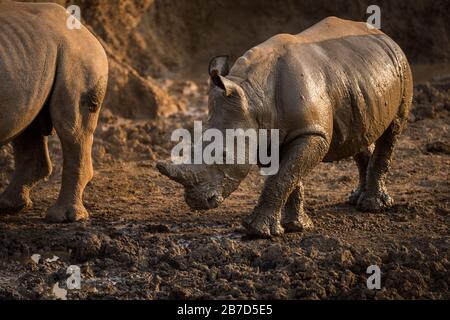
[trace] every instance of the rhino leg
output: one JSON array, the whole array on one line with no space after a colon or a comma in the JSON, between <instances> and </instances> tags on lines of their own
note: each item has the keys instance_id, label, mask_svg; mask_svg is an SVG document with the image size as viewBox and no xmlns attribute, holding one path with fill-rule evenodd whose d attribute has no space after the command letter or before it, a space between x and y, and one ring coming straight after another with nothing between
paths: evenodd
<instances>
[{"instance_id":1,"label":"rhino leg","mask_svg":"<svg viewBox=\"0 0 450 320\"><path fill-rule=\"evenodd\" d=\"M286 204L289 197L299 184L302 179L316 166L321 162L329 148L328 142L321 136L310 135L298 138L284 148L283 147L280 168L277 174L267 178L262 194L257 205L252 214L244 219L243 224L249 235L265 238L282 235L284 231L281 225L281 210Z\"/></svg>"},{"instance_id":2,"label":"rhino leg","mask_svg":"<svg viewBox=\"0 0 450 320\"><path fill-rule=\"evenodd\" d=\"M32 208L32 203L30 196L30 191L37 182L48 177L52 171L52 166L48 151L47 138L42 135L39 126L34 123L21 134L13 142L15 165L15 171L12 179L9 185L0 197L0 212L11 213L15 213L20 211L25 208Z\"/></svg>"},{"instance_id":3,"label":"rhino leg","mask_svg":"<svg viewBox=\"0 0 450 320\"><path fill-rule=\"evenodd\" d=\"M62 185L59 196L55 204L48 210L46 218L48 222L58 223L65 222L74 222L88 219L89 215L83 204L83 195L85 188L93 177L93 168L91 154L94 136L94 132L97 125L100 106L104 96L105 87L97 87L100 86L106 86L106 82L98 82L97 85L87 92L77 93L77 91L72 89L81 87L78 85L66 85L58 92L51 105L51 115L55 129L60 139L63 153L63 162Z\"/></svg>"},{"instance_id":4,"label":"rhino leg","mask_svg":"<svg viewBox=\"0 0 450 320\"><path fill-rule=\"evenodd\" d=\"M398 124L398 120L395 120L376 143L376 147L368 165L366 190L359 197L357 205L361 211L378 212L389 208L393 206L394 202L389 194L385 185L385 178L389 170L394 148L400 134L402 126Z\"/></svg>"},{"instance_id":5,"label":"rhino leg","mask_svg":"<svg viewBox=\"0 0 450 320\"><path fill-rule=\"evenodd\" d=\"M283 222L282 222L285 232L291 233L296 232L300 232L313 229L314 226L312 221L306 213L304 209L304 188L301 182L299 184L291 194L288 199L285 208L285 216Z\"/></svg>"},{"instance_id":6,"label":"rhino leg","mask_svg":"<svg viewBox=\"0 0 450 320\"><path fill-rule=\"evenodd\" d=\"M349 203L356 206L360 197L366 190L367 174L369 163L373 153L373 146L370 146L361 152L357 154L353 157L357 165L359 174L359 184L356 190L353 190L351 194L349 199Z\"/></svg>"}]
</instances>

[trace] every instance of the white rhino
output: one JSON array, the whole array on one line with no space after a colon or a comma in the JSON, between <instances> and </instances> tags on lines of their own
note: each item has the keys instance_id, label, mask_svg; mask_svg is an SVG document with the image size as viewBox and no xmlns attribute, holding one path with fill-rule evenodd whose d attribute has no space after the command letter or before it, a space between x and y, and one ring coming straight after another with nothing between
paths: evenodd
<instances>
[{"instance_id":1,"label":"white rhino","mask_svg":"<svg viewBox=\"0 0 450 320\"><path fill-rule=\"evenodd\" d=\"M32 205L29 192L38 181L51 175L52 168L47 145L47 136L55 130L61 141L64 159L63 164L62 187L55 205L47 211L47 220L51 222L78 221L89 217L82 201L84 189L93 176L91 153L94 132L105 93L108 76L108 62L104 49L96 38L83 26L79 29L71 30L66 22L70 16L64 8L55 4L42 4L22 3L5 0L0 0L0 145L13 142L16 169L10 184L0 197L0 212L7 213L17 212Z\"/></svg>"},{"instance_id":2,"label":"white rhino","mask_svg":"<svg viewBox=\"0 0 450 320\"><path fill-rule=\"evenodd\" d=\"M312 227L312 223L304 210L304 178L321 162L329 162L353 157L357 164L360 176L359 188L352 194L350 201L364 211L379 211L387 209L393 205L393 200L387 191L384 180L388 172L395 144L407 121L413 94L413 79L406 56L395 42L381 31L368 28L368 24L329 17L297 35L280 34L255 47L239 58L231 69L224 57L213 58L210 67L211 88L209 94L209 116L207 126L224 132L228 129L278 129L280 133L280 171L267 179L258 203L252 214L243 220L243 224L250 235L265 237L278 236L285 232L296 232ZM217 207L236 189L249 172L250 165L177 165L170 163L159 163L158 168L164 175L184 185L186 202L194 209L209 209Z\"/></svg>"}]
</instances>

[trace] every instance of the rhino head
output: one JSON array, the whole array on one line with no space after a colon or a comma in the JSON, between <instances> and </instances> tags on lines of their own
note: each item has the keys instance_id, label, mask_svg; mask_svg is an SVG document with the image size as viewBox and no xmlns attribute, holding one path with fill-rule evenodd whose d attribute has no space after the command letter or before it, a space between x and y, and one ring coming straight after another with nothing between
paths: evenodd
<instances>
[{"instance_id":1,"label":"rhino head","mask_svg":"<svg viewBox=\"0 0 450 320\"><path fill-rule=\"evenodd\" d=\"M164 175L184 186L185 190L185 200L190 207L195 210L206 210L218 207L230 194L236 190L242 181L248 174L250 170L250 164L214 164L210 165L202 164L185 164L179 165L167 163L158 163L157 168ZM210 79L208 127L220 130L224 137L226 129L243 129L254 128L255 124L249 113L248 102L244 91L238 83L227 78L229 68L227 57L220 56L215 58L211 61L209 69Z\"/></svg>"}]
</instances>

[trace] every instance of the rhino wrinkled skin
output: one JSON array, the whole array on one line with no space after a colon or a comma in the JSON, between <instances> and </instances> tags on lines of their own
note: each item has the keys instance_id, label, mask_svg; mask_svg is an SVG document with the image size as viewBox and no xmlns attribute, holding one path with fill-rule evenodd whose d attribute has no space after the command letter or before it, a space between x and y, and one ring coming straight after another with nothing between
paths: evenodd
<instances>
[{"instance_id":1,"label":"rhino wrinkled skin","mask_svg":"<svg viewBox=\"0 0 450 320\"><path fill-rule=\"evenodd\" d=\"M285 232L298 232L313 227L312 221L304 212L304 188L301 182L309 172L321 162L335 161L350 157L354 158L360 173L359 185L350 198L350 202L363 211L379 211L392 207L393 201L387 192L384 180L389 168L395 143L406 123L412 100L413 84L410 67L404 54L397 44L381 31L368 28L367 24L330 17L297 35L283 34L277 35L250 50L238 59L230 71L224 56L213 60L210 67L211 85L209 96L209 114L208 127L222 130L235 128L280 129L280 168L278 174L267 178L258 203L252 214L244 219L243 223L249 235L264 237L278 236ZM159 162L158 168L163 174L184 185L186 202L194 209L210 209L216 207L237 188L250 170L249 165L177 165Z\"/></svg>"},{"instance_id":2,"label":"rhino wrinkled skin","mask_svg":"<svg viewBox=\"0 0 450 320\"><path fill-rule=\"evenodd\" d=\"M108 75L108 64L105 51L96 38L85 28L70 30L67 26L68 14L64 8L55 4L34 4L0 0L0 146L12 141L16 167L14 175L9 185L0 197L0 212L13 213L31 206L30 191L38 181L51 175L52 168L47 145L47 136L55 130L61 141L64 159L61 191L56 203L47 211L47 219L51 222L76 221L88 218L88 213L83 205L82 196L87 183L92 179L93 173L91 154L93 134L97 124L100 108L104 97Z\"/></svg>"}]
</instances>

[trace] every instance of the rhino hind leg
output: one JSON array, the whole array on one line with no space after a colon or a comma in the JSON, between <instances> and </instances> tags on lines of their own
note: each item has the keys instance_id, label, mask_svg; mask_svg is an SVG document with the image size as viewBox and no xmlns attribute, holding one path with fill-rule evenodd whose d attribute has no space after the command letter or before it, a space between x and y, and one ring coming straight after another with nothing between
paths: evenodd
<instances>
[{"instance_id":1,"label":"rhino hind leg","mask_svg":"<svg viewBox=\"0 0 450 320\"><path fill-rule=\"evenodd\" d=\"M413 83L411 71L405 59L404 64L405 68L404 73L402 78L404 85L403 99L399 107L397 116L388 128L378 140L375 145L375 149L368 165L367 176L366 191L362 193L358 200L357 206L361 211L378 212L389 208L393 206L394 202L388 193L385 184L385 178L389 170L394 148L398 140L401 133L408 122L408 118L412 103L413 97Z\"/></svg>"},{"instance_id":2,"label":"rhino hind leg","mask_svg":"<svg viewBox=\"0 0 450 320\"><path fill-rule=\"evenodd\" d=\"M74 88L75 86L66 85L56 93L51 106L51 113L53 124L61 142L63 154L63 163L62 184L59 196L56 202L47 212L46 221L53 223L74 222L88 219L89 215L83 203L83 194L86 187L93 177L93 167L91 154L94 137L94 132L97 125L100 109L103 99L106 86L106 82L101 80L87 92L75 93L70 92L66 88Z\"/></svg>"},{"instance_id":3,"label":"rhino hind leg","mask_svg":"<svg viewBox=\"0 0 450 320\"><path fill-rule=\"evenodd\" d=\"M13 141L14 156L15 162L15 171L12 179L9 185L0 197L0 212L7 213L16 213L26 208L32 208L32 203L30 197L30 193L34 185L41 180L47 178L52 173L52 166L48 151L47 138L41 134L41 129L37 122L35 122Z\"/></svg>"},{"instance_id":4,"label":"rhino hind leg","mask_svg":"<svg viewBox=\"0 0 450 320\"><path fill-rule=\"evenodd\" d=\"M396 119L383 134L376 143L375 149L368 165L366 190L361 194L358 200L357 206L359 210L369 212L379 212L388 209L393 206L394 201L388 192L385 183L385 178L389 170L392 157L396 142L398 141L399 136L406 121L403 119Z\"/></svg>"},{"instance_id":5,"label":"rhino hind leg","mask_svg":"<svg viewBox=\"0 0 450 320\"><path fill-rule=\"evenodd\" d=\"M360 197L366 190L367 174L369 163L373 153L374 147L375 146L371 145L353 157L356 163L358 168L359 178L359 183L357 189L353 190L349 198L349 203L356 206Z\"/></svg>"},{"instance_id":6,"label":"rhino hind leg","mask_svg":"<svg viewBox=\"0 0 450 320\"><path fill-rule=\"evenodd\" d=\"M304 185L300 182L298 187L292 192L287 201L285 208L285 214L282 223L284 230L288 233L301 232L309 230L312 230L314 226L312 221L306 213L304 209Z\"/></svg>"}]
</instances>

